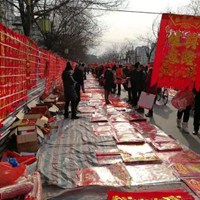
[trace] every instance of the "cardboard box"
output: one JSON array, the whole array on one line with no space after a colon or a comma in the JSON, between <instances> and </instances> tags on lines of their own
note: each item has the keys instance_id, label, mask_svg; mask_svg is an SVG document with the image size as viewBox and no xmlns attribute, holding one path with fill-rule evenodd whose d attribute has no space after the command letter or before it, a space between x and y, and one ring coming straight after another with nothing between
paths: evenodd
<instances>
[{"instance_id":1,"label":"cardboard box","mask_svg":"<svg viewBox=\"0 0 200 200\"><path fill-rule=\"evenodd\" d=\"M57 108L58 107L60 111L64 110L65 106L65 102L61 101L57 102L56 103Z\"/></svg>"},{"instance_id":2,"label":"cardboard box","mask_svg":"<svg viewBox=\"0 0 200 200\"><path fill-rule=\"evenodd\" d=\"M48 106L35 106L37 107L32 107L30 111L29 110L28 114L41 114L47 116L45 117L50 117L51 116L49 110L48 111Z\"/></svg>"},{"instance_id":3,"label":"cardboard box","mask_svg":"<svg viewBox=\"0 0 200 200\"><path fill-rule=\"evenodd\" d=\"M29 134L22 135L18 135L16 136L17 148L18 152L36 152L38 150L39 146L38 142L37 133L31 133Z\"/></svg>"},{"instance_id":4,"label":"cardboard box","mask_svg":"<svg viewBox=\"0 0 200 200\"><path fill-rule=\"evenodd\" d=\"M33 130L35 130L36 126L36 121L38 120L34 119L22 119L18 125L18 131Z\"/></svg>"},{"instance_id":5,"label":"cardboard box","mask_svg":"<svg viewBox=\"0 0 200 200\"><path fill-rule=\"evenodd\" d=\"M38 119L42 117L44 115L40 114L25 114L23 117L23 119Z\"/></svg>"}]
</instances>

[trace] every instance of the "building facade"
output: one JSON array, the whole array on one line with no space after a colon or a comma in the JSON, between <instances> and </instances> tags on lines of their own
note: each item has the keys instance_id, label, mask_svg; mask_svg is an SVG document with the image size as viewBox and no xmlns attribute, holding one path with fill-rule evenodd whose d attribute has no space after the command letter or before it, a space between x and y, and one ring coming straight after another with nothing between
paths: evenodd
<instances>
[{"instance_id":1,"label":"building facade","mask_svg":"<svg viewBox=\"0 0 200 200\"><path fill-rule=\"evenodd\" d=\"M141 47L136 47L135 50L136 62L140 62L141 64L146 65L148 62L148 58L146 52L149 51L149 47L147 46L139 46Z\"/></svg>"}]
</instances>

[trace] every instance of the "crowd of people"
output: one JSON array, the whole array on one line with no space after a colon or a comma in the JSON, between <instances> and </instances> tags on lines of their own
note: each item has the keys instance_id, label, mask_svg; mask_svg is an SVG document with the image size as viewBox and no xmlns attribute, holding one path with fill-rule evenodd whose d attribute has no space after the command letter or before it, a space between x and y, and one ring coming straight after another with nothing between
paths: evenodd
<instances>
[{"instance_id":1,"label":"crowd of people","mask_svg":"<svg viewBox=\"0 0 200 200\"><path fill-rule=\"evenodd\" d=\"M103 85L105 90L105 100L106 104L110 104L109 98L109 94L111 93L115 93L119 96L121 95L121 91L122 85L128 94L128 102L139 112L144 112L144 108L137 107L141 92L144 91L148 93L155 94L156 96L157 90L157 86L155 85L151 86L150 80L151 82L152 69L144 66L138 62L133 65L124 66L120 65L116 65L110 66L111 65L97 67L94 72L96 76L99 81L100 85ZM146 115L146 117L152 117L153 115L153 106Z\"/></svg>"},{"instance_id":2,"label":"crowd of people","mask_svg":"<svg viewBox=\"0 0 200 200\"><path fill-rule=\"evenodd\" d=\"M152 67L144 66L138 62L134 64L130 64L125 66L121 65L113 64L101 65L97 67L93 68L86 67L85 64L78 64L74 70L68 61L66 67L62 74L63 86L64 90L65 102L64 117L67 118L69 117L69 107L71 104L71 119L78 119L77 112L78 114L78 105L80 101L80 91L85 92L84 85L84 81L86 78L86 74L91 71L98 81L100 85L104 87L105 104L111 104L109 97L111 93L116 93L116 95L120 96L122 87L127 91L128 101L133 107L136 111L140 113L144 113L144 108L138 107L138 103L142 90L148 94L155 94L154 105L156 101L156 96L159 89L156 84L151 86ZM193 132L194 136L199 134L200 118L200 91L193 90L194 98L194 105L187 105L183 110L177 110L177 127L182 129L184 133L189 133L188 127L188 123L190 116L191 111L194 111ZM153 105L144 116L148 117L153 117Z\"/></svg>"}]
</instances>

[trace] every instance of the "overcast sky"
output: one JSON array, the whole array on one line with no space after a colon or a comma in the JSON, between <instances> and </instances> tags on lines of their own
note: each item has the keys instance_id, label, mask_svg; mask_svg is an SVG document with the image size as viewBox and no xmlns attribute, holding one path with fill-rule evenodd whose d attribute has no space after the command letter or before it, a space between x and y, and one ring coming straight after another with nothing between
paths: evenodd
<instances>
[{"instance_id":1,"label":"overcast sky","mask_svg":"<svg viewBox=\"0 0 200 200\"><path fill-rule=\"evenodd\" d=\"M159 23L162 14L155 14L135 13L113 12L108 12L106 11L104 15L98 19L102 25L103 25L104 29L102 38L100 39L101 43L98 49L91 51L96 54L99 54L105 51L105 49L114 44L123 42L126 39L131 40L135 40L139 35L144 34L152 30L151 27L156 18ZM127 0L128 4L127 8L122 8L122 9L135 11L150 12L162 13L168 11L177 11L177 8L190 4L190 0Z\"/></svg>"}]
</instances>

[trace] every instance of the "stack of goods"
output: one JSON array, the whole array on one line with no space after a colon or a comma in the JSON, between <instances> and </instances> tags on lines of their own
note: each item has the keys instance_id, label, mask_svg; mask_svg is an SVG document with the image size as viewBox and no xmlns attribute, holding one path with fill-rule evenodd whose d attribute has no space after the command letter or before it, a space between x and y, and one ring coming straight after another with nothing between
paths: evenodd
<instances>
[{"instance_id":1,"label":"stack of goods","mask_svg":"<svg viewBox=\"0 0 200 200\"><path fill-rule=\"evenodd\" d=\"M123 161L123 162L128 163L139 163L144 162L142 163L157 162L161 162L160 158L159 158L150 146L149 144L145 143L143 144L136 144L124 145L118 144L117 146L120 151Z\"/></svg>"},{"instance_id":2,"label":"stack of goods","mask_svg":"<svg viewBox=\"0 0 200 200\"><path fill-rule=\"evenodd\" d=\"M97 150L95 152L97 160L99 165L104 165L113 164L121 162L123 162L122 159L120 152L121 151L117 148L112 148L114 149Z\"/></svg>"},{"instance_id":3,"label":"stack of goods","mask_svg":"<svg viewBox=\"0 0 200 200\"><path fill-rule=\"evenodd\" d=\"M52 118L49 112L49 108L46 106L35 106L30 108L29 112L26 114L22 113L18 114L18 120L12 124L11 129L12 129L11 134L15 134L16 136L16 141L17 151L20 152L36 152L38 149L40 144L44 141L45 135L50 133L51 128L49 123L52 122Z\"/></svg>"},{"instance_id":4,"label":"stack of goods","mask_svg":"<svg viewBox=\"0 0 200 200\"><path fill-rule=\"evenodd\" d=\"M104 185L115 186L128 186L130 185L130 181L131 179L123 163L115 163L117 164L112 164L107 166L99 167L95 167L80 169L77 173L79 180L77 184L77 186L97 185L106 186Z\"/></svg>"},{"instance_id":5,"label":"stack of goods","mask_svg":"<svg viewBox=\"0 0 200 200\"><path fill-rule=\"evenodd\" d=\"M177 142L178 141L176 141L165 133L161 131L156 132L158 133L151 133L150 136L150 142L152 146L153 146L156 151L175 151L182 150L181 144L180 146Z\"/></svg>"},{"instance_id":6,"label":"stack of goods","mask_svg":"<svg viewBox=\"0 0 200 200\"><path fill-rule=\"evenodd\" d=\"M185 182L192 191L200 198L200 186L199 188L200 182L200 155L190 150L184 150L180 152L179 152L175 155L170 157L169 160L169 161L171 164L175 174L178 177L184 182Z\"/></svg>"}]
</instances>

